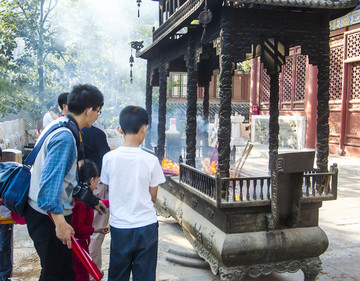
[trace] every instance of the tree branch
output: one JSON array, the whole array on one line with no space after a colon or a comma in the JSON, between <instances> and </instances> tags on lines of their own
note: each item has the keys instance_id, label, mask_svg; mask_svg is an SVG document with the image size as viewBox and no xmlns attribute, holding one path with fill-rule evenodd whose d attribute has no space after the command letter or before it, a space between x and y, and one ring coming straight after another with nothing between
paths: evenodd
<instances>
[{"instance_id":1,"label":"tree branch","mask_svg":"<svg viewBox=\"0 0 360 281\"><path fill-rule=\"evenodd\" d=\"M50 0L49 3L48 9L45 15L44 19L42 23L42 27L44 25L47 19L47 18L51 12L55 9L58 3L58 0L55 0L55 2L53 6L51 8L52 0Z\"/></svg>"}]
</instances>

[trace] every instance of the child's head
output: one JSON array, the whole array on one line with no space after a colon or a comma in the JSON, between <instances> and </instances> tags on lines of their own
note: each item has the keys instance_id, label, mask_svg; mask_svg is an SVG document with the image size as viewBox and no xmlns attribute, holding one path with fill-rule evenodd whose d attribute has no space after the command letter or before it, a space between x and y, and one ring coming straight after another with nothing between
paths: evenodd
<instances>
[{"instance_id":1,"label":"child's head","mask_svg":"<svg viewBox=\"0 0 360 281\"><path fill-rule=\"evenodd\" d=\"M56 107L54 107L49 110L51 116L54 120L58 118L60 114L60 112L58 108Z\"/></svg>"},{"instance_id":2,"label":"child's head","mask_svg":"<svg viewBox=\"0 0 360 281\"><path fill-rule=\"evenodd\" d=\"M143 126L149 125L148 124L148 115L145 109L141 107L137 106L126 106L121 112L119 116L119 122L121 129L125 135L128 134L137 134Z\"/></svg>"},{"instance_id":3,"label":"child's head","mask_svg":"<svg viewBox=\"0 0 360 281\"><path fill-rule=\"evenodd\" d=\"M90 189L93 190L96 188L98 180L99 175L99 171L95 163L92 161L88 159L85 159L82 165L80 166L79 171L79 177L80 181L84 183L88 183L90 185Z\"/></svg>"}]
</instances>

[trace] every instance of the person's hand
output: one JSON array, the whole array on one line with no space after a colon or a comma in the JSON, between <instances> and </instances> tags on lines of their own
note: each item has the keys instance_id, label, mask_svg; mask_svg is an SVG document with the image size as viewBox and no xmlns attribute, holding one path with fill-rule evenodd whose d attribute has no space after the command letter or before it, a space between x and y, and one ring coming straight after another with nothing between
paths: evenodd
<instances>
[{"instance_id":1,"label":"person's hand","mask_svg":"<svg viewBox=\"0 0 360 281\"><path fill-rule=\"evenodd\" d=\"M109 228L107 227L101 227L103 228L98 228L94 230L94 233L98 233L105 234L109 233Z\"/></svg>"},{"instance_id":2,"label":"person's hand","mask_svg":"<svg viewBox=\"0 0 360 281\"><path fill-rule=\"evenodd\" d=\"M100 215L105 214L106 214L106 207L104 203L100 200L99 199L99 203L95 206L95 210L97 210Z\"/></svg>"},{"instance_id":3,"label":"person's hand","mask_svg":"<svg viewBox=\"0 0 360 281\"><path fill-rule=\"evenodd\" d=\"M75 232L71 225L70 225L66 222L64 217L62 214L60 215L53 214L51 215L54 221L55 225L55 230L57 238L65 245L67 245L68 248L71 249L71 234L75 234Z\"/></svg>"}]
</instances>

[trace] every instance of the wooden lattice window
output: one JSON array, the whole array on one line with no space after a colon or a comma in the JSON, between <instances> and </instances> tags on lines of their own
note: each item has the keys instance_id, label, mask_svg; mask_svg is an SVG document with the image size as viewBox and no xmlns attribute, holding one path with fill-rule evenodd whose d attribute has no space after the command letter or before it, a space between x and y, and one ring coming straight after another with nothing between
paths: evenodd
<instances>
[{"instance_id":1,"label":"wooden lattice window","mask_svg":"<svg viewBox=\"0 0 360 281\"><path fill-rule=\"evenodd\" d=\"M290 49L289 56L286 57L285 64L282 69L282 72L280 76L280 101L279 110L291 110L295 109L302 110L304 106L306 84L307 62L307 56L301 54L301 47L295 47Z\"/></svg>"},{"instance_id":2,"label":"wooden lattice window","mask_svg":"<svg viewBox=\"0 0 360 281\"><path fill-rule=\"evenodd\" d=\"M291 49L290 50L290 54L286 57L285 61L285 65L283 65L282 70L279 76L279 110L283 110L283 111L296 109L299 110L303 110L305 97L306 87L307 58L307 56L301 54L301 47L296 47ZM261 94L260 101L264 104L269 103L270 97L270 78L265 69L263 69L262 73Z\"/></svg>"},{"instance_id":3,"label":"wooden lattice window","mask_svg":"<svg viewBox=\"0 0 360 281\"><path fill-rule=\"evenodd\" d=\"M187 96L187 73L172 73L171 76L171 81L173 85L169 91L170 93L171 91L171 97L174 98L186 98Z\"/></svg>"},{"instance_id":4,"label":"wooden lattice window","mask_svg":"<svg viewBox=\"0 0 360 281\"><path fill-rule=\"evenodd\" d=\"M295 95L295 100L298 101L303 101L305 98L305 88L306 68L306 63L307 57L304 55L298 55L296 58L296 76Z\"/></svg>"},{"instance_id":5,"label":"wooden lattice window","mask_svg":"<svg viewBox=\"0 0 360 281\"><path fill-rule=\"evenodd\" d=\"M360 55L360 32L356 32L358 33L349 34L347 37L347 47L348 45L347 52L347 57L348 59L351 58L359 57Z\"/></svg>"},{"instance_id":6,"label":"wooden lattice window","mask_svg":"<svg viewBox=\"0 0 360 281\"><path fill-rule=\"evenodd\" d=\"M293 57L289 57L291 56L287 57L286 56L286 61L285 65L283 69L283 73L284 77L283 82L283 90L282 101L291 101L292 92L293 74Z\"/></svg>"},{"instance_id":7,"label":"wooden lattice window","mask_svg":"<svg viewBox=\"0 0 360 281\"><path fill-rule=\"evenodd\" d=\"M267 73L266 69L264 69L263 74L262 92L261 98L261 102L266 103L268 103L270 99L270 77Z\"/></svg>"},{"instance_id":8,"label":"wooden lattice window","mask_svg":"<svg viewBox=\"0 0 360 281\"><path fill-rule=\"evenodd\" d=\"M341 99L342 95L342 90L343 68L343 52L344 48L343 46L339 46L330 49L330 69L329 67L330 74L329 72L330 83L329 88L330 100L337 100Z\"/></svg>"},{"instance_id":9,"label":"wooden lattice window","mask_svg":"<svg viewBox=\"0 0 360 281\"><path fill-rule=\"evenodd\" d=\"M352 65L351 85L351 92L350 99L355 99L359 100L360 98L360 62L358 62Z\"/></svg>"}]
</instances>

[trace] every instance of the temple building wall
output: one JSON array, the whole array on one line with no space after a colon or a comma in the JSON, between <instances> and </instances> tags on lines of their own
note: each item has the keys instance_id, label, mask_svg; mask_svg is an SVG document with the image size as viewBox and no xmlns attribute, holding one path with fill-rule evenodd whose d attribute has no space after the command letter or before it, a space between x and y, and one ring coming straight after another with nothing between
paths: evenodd
<instances>
[{"instance_id":1,"label":"temple building wall","mask_svg":"<svg viewBox=\"0 0 360 281\"><path fill-rule=\"evenodd\" d=\"M330 153L360 157L360 131L358 127L360 119L360 10L358 9L346 15L330 22L330 72L329 101L330 110L329 123L330 130L329 145ZM279 100L280 128L279 145L286 147L290 144L281 140L281 132L285 123L292 124L294 119L299 118L305 120L305 125L300 126L303 128L291 137L298 137L295 142L290 141L293 148L316 148L317 94L317 80L318 68L308 63L308 57L301 54L301 46L296 47L291 48L279 78ZM251 140L257 142L266 143L265 128L269 113L270 79L259 59L255 58L252 61L250 110L251 130ZM258 108L258 113L254 111L254 106ZM255 117L256 113L260 115Z\"/></svg>"}]
</instances>

